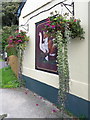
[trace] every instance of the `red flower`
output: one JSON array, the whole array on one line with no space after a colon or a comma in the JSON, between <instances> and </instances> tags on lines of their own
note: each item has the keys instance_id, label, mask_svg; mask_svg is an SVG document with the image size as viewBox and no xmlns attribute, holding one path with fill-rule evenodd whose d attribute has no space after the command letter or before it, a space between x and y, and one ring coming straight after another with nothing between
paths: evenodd
<instances>
[{"instance_id":1,"label":"red flower","mask_svg":"<svg viewBox=\"0 0 90 120\"><path fill-rule=\"evenodd\" d=\"M24 36L20 36L23 38L24 38Z\"/></svg>"},{"instance_id":2,"label":"red flower","mask_svg":"<svg viewBox=\"0 0 90 120\"><path fill-rule=\"evenodd\" d=\"M10 40L9 43L12 43L14 41Z\"/></svg>"},{"instance_id":3,"label":"red flower","mask_svg":"<svg viewBox=\"0 0 90 120\"><path fill-rule=\"evenodd\" d=\"M35 105L38 106L38 104Z\"/></svg>"},{"instance_id":4,"label":"red flower","mask_svg":"<svg viewBox=\"0 0 90 120\"><path fill-rule=\"evenodd\" d=\"M21 37L21 35L17 35L17 37Z\"/></svg>"},{"instance_id":5,"label":"red flower","mask_svg":"<svg viewBox=\"0 0 90 120\"><path fill-rule=\"evenodd\" d=\"M39 98L42 99L42 97Z\"/></svg>"},{"instance_id":6,"label":"red flower","mask_svg":"<svg viewBox=\"0 0 90 120\"><path fill-rule=\"evenodd\" d=\"M10 35L9 39L13 38L12 39L15 37L11 36Z\"/></svg>"},{"instance_id":7,"label":"red flower","mask_svg":"<svg viewBox=\"0 0 90 120\"><path fill-rule=\"evenodd\" d=\"M51 19L49 18L45 19L48 21Z\"/></svg>"},{"instance_id":8,"label":"red flower","mask_svg":"<svg viewBox=\"0 0 90 120\"><path fill-rule=\"evenodd\" d=\"M74 21L75 22L77 22L76 18Z\"/></svg>"},{"instance_id":9,"label":"red flower","mask_svg":"<svg viewBox=\"0 0 90 120\"><path fill-rule=\"evenodd\" d=\"M57 112L57 111L53 109L52 112Z\"/></svg>"},{"instance_id":10,"label":"red flower","mask_svg":"<svg viewBox=\"0 0 90 120\"><path fill-rule=\"evenodd\" d=\"M52 28L55 28L55 25L52 25Z\"/></svg>"},{"instance_id":11,"label":"red flower","mask_svg":"<svg viewBox=\"0 0 90 120\"><path fill-rule=\"evenodd\" d=\"M51 23L53 21L48 21L48 23Z\"/></svg>"},{"instance_id":12,"label":"red flower","mask_svg":"<svg viewBox=\"0 0 90 120\"><path fill-rule=\"evenodd\" d=\"M22 40L18 40L18 42L22 42Z\"/></svg>"},{"instance_id":13,"label":"red flower","mask_svg":"<svg viewBox=\"0 0 90 120\"><path fill-rule=\"evenodd\" d=\"M47 23L46 25L49 26L51 25Z\"/></svg>"}]
</instances>

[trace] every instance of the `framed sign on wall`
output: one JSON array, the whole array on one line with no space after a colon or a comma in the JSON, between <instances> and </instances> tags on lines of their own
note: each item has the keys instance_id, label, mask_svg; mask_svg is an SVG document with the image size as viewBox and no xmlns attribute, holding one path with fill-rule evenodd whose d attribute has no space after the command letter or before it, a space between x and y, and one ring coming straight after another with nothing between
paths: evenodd
<instances>
[{"instance_id":1,"label":"framed sign on wall","mask_svg":"<svg viewBox=\"0 0 90 120\"><path fill-rule=\"evenodd\" d=\"M57 54L57 49L55 45L53 43L53 39L55 38L51 38L53 37L47 35L46 32L47 31L44 31L45 24L47 24L47 21L45 20L41 21L37 23L36 24L36 46L35 61L35 67L36 69L45 71L53 73L57 73L57 64L56 60Z\"/></svg>"}]
</instances>

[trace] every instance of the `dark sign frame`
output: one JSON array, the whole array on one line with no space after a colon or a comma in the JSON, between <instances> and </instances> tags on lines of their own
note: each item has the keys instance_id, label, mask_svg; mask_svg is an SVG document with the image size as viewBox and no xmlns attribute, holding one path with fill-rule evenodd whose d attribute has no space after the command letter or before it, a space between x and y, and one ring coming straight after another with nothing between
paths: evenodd
<instances>
[{"instance_id":1,"label":"dark sign frame","mask_svg":"<svg viewBox=\"0 0 90 120\"><path fill-rule=\"evenodd\" d=\"M53 43L53 39L52 37L48 37L46 34L46 31L44 29L45 25L49 22L47 20L43 20L41 21L36 23L36 38L35 43L36 41L35 46L35 69L44 71L57 74L57 64L56 60L57 54L57 49L54 45Z\"/></svg>"}]
</instances>

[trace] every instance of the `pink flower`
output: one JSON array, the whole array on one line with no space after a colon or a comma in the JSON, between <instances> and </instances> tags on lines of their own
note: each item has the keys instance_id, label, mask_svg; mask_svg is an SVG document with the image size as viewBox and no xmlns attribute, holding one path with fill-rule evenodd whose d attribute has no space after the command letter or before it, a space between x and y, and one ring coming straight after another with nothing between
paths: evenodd
<instances>
[{"instance_id":1,"label":"pink flower","mask_svg":"<svg viewBox=\"0 0 90 120\"><path fill-rule=\"evenodd\" d=\"M21 35L17 35L17 37L21 37Z\"/></svg>"},{"instance_id":2,"label":"pink flower","mask_svg":"<svg viewBox=\"0 0 90 120\"><path fill-rule=\"evenodd\" d=\"M60 27L59 23L57 26Z\"/></svg>"},{"instance_id":3,"label":"pink flower","mask_svg":"<svg viewBox=\"0 0 90 120\"><path fill-rule=\"evenodd\" d=\"M18 33L19 31L20 30L16 30L15 33Z\"/></svg>"},{"instance_id":4,"label":"pink flower","mask_svg":"<svg viewBox=\"0 0 90 120\"><path fill-rule=\"evenodd\" d=\"M43 99L43 97L39 96L39 99Z\"/></svg>"},{"instance_id":5,"label":"pink flower","mask_svg":"<svg viewBox=\"0 0 90 120\"><path fill-rule=\"evenodd\" d=\"M51 25L47 23L46 25L49 26Z\"/></svg>"},{"instance_id":6,"label":"pink flower","mask_svg":"<svg viewBox=\"0 0 90 120\"><path fill-rule=\"evenodd\" d=\"M18 42L22 42L22 40L18 40Z\"/></svg>"},{"instance_id":7,"label":"pink flower","mask_svg":"<svg viewBox=\"0 0 90 120\"><path fill-rule=\"evenodd\" d=\"M52 111L53 112L57 112L54 108Z\"/></svg>"},{"instance_id":8,"label":"pink flower","mask_svg":"<svg viewBox=\"0 0 90 120\"><path fill-rule=\"evenodd\" d=\"M28 94L29 91L27 90L26 89L25 94Z\"/></svg>"},{"instance_id":9,"label":"pink flower","mask_svg":"<svg viewBox=\"0 0 90 120\"><path fill-rule=\"evenodd\" d=\"M39 106L37 103L36 106Z\"/></svg>"},{"instance_id":10,"label":"pink flower","mask_svg":"<svg viewBox=\"0 0 90 120\"><path fill-rule=\"evenodd\" d=\"M52 25L52 28L55 28L55 25Z\"/></svg>"},{"instance_id":11,"label":"pink flower","mask_svg":"<svg viewBox=\"0 0 90 120\"><path fill-rule=\"evenodd\" d=\"M20 36L23 38L25 36Z\"/></svg>"},{"instance_id":12,"label":"pink flower","mask_svg":"<svg viewBox=\"0 0 90 120\"><path fill-rule=\"evenodd\" d=\"M42 97L39 98L42 99Z\"/></svg>"},{"instance_id":13,"label":"pink flower","mask_svg":"<svg viewBox=\"0 0 90 120\"><path fill-rule=\"evenodd\" d=\"M76 18L74 21L75 22L77 22Z\"/></svg>"},{"instance_id":14,"label":"pink flower","mask_svg":"<svg viewBox=\"0 0 90 120\"><path fill-rule=\"evenodd\" d=\"M49 18L45 19L48 21L51 19Z\"/></svg>"},{"instance_id":15,"label":"pink flower","mask_svg":"<svg viewBox=\"0 0 90 120\"><path fill-rule=\"evenodd\" d=\"M8 37L11 38L13 38L13 36Z\"/></svg>"},{"instance_id":16,"label":"pink flower","mask_svg":"<svg viewBox=\"0 0 90 120\"><path fill-rule=\"evenodd\" d=\"M48 23L51 23L51 21L48 21Z\"/></svg>"},{"instance_id":17,"label":"pink flower","mask_svg":"<svg viewBox=\"0 0 90 120\"><path fill-rule=\"evenodd\" d=\"M10 40L9 43L12 43L14 41Z\"/></svg>"}]
</instances>

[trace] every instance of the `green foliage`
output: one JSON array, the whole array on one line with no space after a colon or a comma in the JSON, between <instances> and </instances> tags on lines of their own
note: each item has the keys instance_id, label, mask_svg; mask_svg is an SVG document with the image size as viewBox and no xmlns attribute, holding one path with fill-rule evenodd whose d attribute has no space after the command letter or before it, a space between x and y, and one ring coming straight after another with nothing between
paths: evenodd
<instances>
[{"instance_id":1,"label":"green foliage","mask_svg":"<svg viewBox=\"0 0 90 120\"><path fill-rule=\"evenodd\" d=\"M63 17L62 15L57 13L57 10L56 13L57 14L51 13L51 16L47 18L47 22L45 26L45 29L43 30L46 30L47 34L52 36L55 37L56 37L57 33L57 31L61 31L62 36L63 38L63 42L65 42L66 38L65 39L65 34L64 34L66 30L66 26L69 32L69 37L73 39L74 38L79 37L80 39L84 39L84 35L85 31L84 33L83 29L80 24L81 21L79 19L69 18L68 20L68 15L66 12Z\"/></svg>"},{"instance_id":2,"label":"green foliage","mask_svg":"<svg viewBox=\"0 0 90 120\"><path fill-rule=\"evenodd\" d=\"M2 42L2 48L3 52L5 50L5 46L8 44L7 41L8 36L12 35L15 29L18 29L16 28L18 24L18 19L16 15L16 12L20 3L21 2L2 2L2 8L1 6L2 10L1 9L2 13L1 15L2 17L2 32L1 30L2 36L2 41L1 40L0 42Z\"/></svg>"},{"instance_id":3,"label":"green foliage","mask_svg":"<svg viewBox=\"0 0 90 120\"><path fill-rule=\"evenodd\" d=\"M7 40L8 40L8 47L14 46L15 48L16 46L17 51L19 49L24 50L28 41L29 41L29 38L26 34L26 32L22 31L19 32L18 30L14 32L13 35L10 35Z\"/></svg>"},{"instance_id":4,"label":"green foliage","mask_svg":"<svg viewBox=\"0 0 90 120\"><path fill-rule=\"evenodd\" d=\"M79 120L88 120L88 118L84 115L80 115L79 118Z\"/></svg>"},{"instance_id":5,"label":"green foliage","mask_svg":"<svg viewBox=\"0 0 90 120\"><path fill-rule=\"evenodd\" d=\"M10 27L7 26L3 27L2 38L2 42L3 50L6 50L8 54L8 56L13 55L14 55L18 56L19 62L18 60L19 64L19 77L18 75L21 84L22 84L22 80L23 82L22 78L21 74L22 76L22 65L23 57L23 53L26 47L28 40L29 42L29 38L26 34L26 32L22 31L18 32L20 31L16 28L18 27L14 25Z\"/></svg>"},{"instance_id":6,"label":"green foliage","mask_svg":"<svg viewBox=\"0 0 90 120\"><path fill-rule=\"evenodd\" d=\"M80 24L81 21L79 19L75 19L71 18L70 21L69 25L69 29L71 33L70 37L73 38L79 37L80 39L84 39L84 36L83 36L85 32L84 31Z\"/></svg>"},{"instance_id":7,"label":"green foliage","mask_svg":"<svg viewBox=\"0 0 90 120\"><path fill-rule=\"evenodd\" d=\"M19 33L15 30L17 30L17 26L15 25L18 25L18 19L16 15L16 12L20 3L21 2L3 2L2 5L2 27L3 25L2 31L3 29L2 34L2 47L3 51L6 50L7 50L8 54L8 56L13 55L17 55L19 59L19 64L20 72L19 70L20 76L21 79L22 69L21 71L22 65L23 51L24 51L26 46L26 42L29 38L27 37L25 32L23 32L23 31ZM7 86L11 87L13 86L9 83L10 85ZM13 35L13 39L12 37Z\"/></svg>"},{"instance_id":8,"label":"green foliage","mask_svg":"<svg viewBox=\"0 0 90 120\"><path fill-rule=\"evenodd\" d=\"M15 47L7 47L6 49L8 57L12 55L18 56L16 55L18 55L17 51Z\"/></svg>"},{"instance_id":9,"label":"green foliage","mask_svg":"<svg viewBox=\"0 0 90 120\"><path fill-rule=\"evenodd\" d=\"M67 43L66 41L63 45L63 39L62 35L60 31L57 31L57 37L56 35L57 45L58 52L57 55L58 68L59 80L59 89L58 93L59 97L59 101L61 105L61 110L63 111L65 107L66 93L69 92L69 70L68 63L67 48Z\"/></svg>"},{"instance_id":10,"label":"green foliage","mask_svg":"<svg viewBox=\"0 0 90 120\"><path fill-rule=\"evenodd\" d=\"M72 18L68 19L68 14L66 13L65 12L64 16L60 15L56 10L54 15L53 12L52 12L50 17L48 17L47 22L45 26L45 29L44 29L48 36L50 36L54 38L54 43L57 47L58 50L57 55L57 59L58 65L57 63L58 68L59 82L59 88L58 95L59 95L60 109L62 110L62 114L65 108L65 102L67 98L67 92L69 92L69 73L68 56L68 50L67 45L69 40L72 38L72 39L78 37L81 39L84 39L84 33L83 29L80 24L81 21L78 19L76 19Z\"/></svg>"},{"instance_id":11,"label":"green foliage","mask_svg":"<svg viewBox=\"0 0 90 120\"><path fill-rule=\"evenodd\" d=\"M4 61L2 60L0 56L0 62Z\"/></svg>"},{"instance_id":12,"label":"green foliage","mask_svg":"<svg viewBox=\"0 0 90 120\"><path fill-rule=\"evenodd\" d=\"M18 25L18 19L16 15L16 12L19 6L20 2L2 2L2 26L9 26L14 25Z\"/></svg>"},{"instance_id":13,"label":"green foliage","mask_svg":"<svg viewBox=\"0 0 90 120\"><path fill-rule=\"evenodd\" d=\"M18 80L17 79L17 78L13 72L10 67L8 67L6 68L0 69L0 88L16 88L20 86L20 84Z\"/></svg>"},{"instance_id":14,"label":"green foliage","mask_svg":"<svg viewBox=\"0 0 90 120\"><path fill-rule=\"evenodd\" d=\"M23 57L23 53L26 47L28 40L29 42L29 37L25 34L27 33L21 30L20 33L17 29L17 32L16 30L12 36L10 35L8 38L8 42L7 51L11 50L11 49L15 50L14 53L16 50L16 55L18 56L19 68L19 73L18 78L20 82L21 86L23 81L22 78L22 65Z\"/></svg>"},{"instance_id":15,"label":"green foliage","mask_svg":"<svg viewBox=\"0 0 90 120\"><path fill-rule=\"evenodd\" d=\"M15 30L16 32L17 26L18 25L12 25L11 27L7 26L4 26L2 30L2 49L5 50L5 48L8 44L8 40L7 40L10 35L14 34Z\"/></svg>"}]
</instances>

